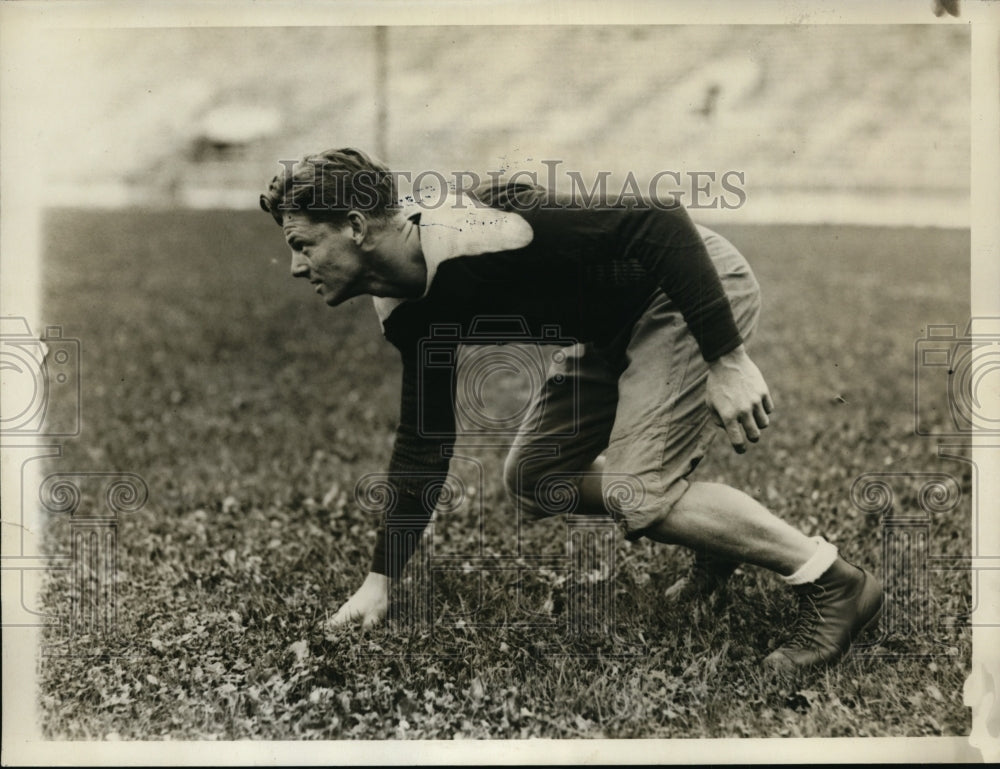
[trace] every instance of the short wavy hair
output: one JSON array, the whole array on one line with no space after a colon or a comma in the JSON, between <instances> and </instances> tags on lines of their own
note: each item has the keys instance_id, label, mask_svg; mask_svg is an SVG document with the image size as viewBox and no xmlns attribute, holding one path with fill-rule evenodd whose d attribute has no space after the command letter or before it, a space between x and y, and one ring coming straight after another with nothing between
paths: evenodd
<instances>
[{"instance_id":1,"label":"short wavy hair","mask_svg":"<svg viewBox=\"0 0 1000 769\"><path fill-rule=\"evenodd\" d=\"M314 221L338 224L346 220L346 214L351 210L361 211L374 218L386 218L398 205L395 177L386 165L358 149L342 148L309 155L294 163L282 161L283 170L273 178L266 191L260 197L260 205L280 226L286 213L303 213Z\"/></svg>"}]
</instances>

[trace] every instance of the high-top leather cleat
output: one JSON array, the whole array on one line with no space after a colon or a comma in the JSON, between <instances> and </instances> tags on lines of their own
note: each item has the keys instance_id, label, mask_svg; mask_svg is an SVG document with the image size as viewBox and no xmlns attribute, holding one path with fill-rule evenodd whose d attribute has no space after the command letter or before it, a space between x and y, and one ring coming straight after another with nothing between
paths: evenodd
<instances>
[{"instance_id":1,"label":"high-top leather cleat","mask_svg":"<svg viewBox=\"0 0 1000 769\"><path fill-rule=\"evenodd\" d=\"M664 598L667 603L679 604L706 599L724 586L739 564L703 551L695 551L695 558L690 573L680 578L664 592Z\"/></svg>"},{"instance_id":2,"label":"high-top leather cleat","mask_svg":"<svg viewBox=\"0 0 1000 769\"><path fill-rule=\"evenodd\" d=\"M881 614L883 599L882 586L872 574L840 557L815 582L794 586L800 604L792 636L785 645L771 653L764 661L764 666L778 673L790 673L833 663L846 653L855 639L863 632L876 624Z\"/></svg>"}]
</instances>

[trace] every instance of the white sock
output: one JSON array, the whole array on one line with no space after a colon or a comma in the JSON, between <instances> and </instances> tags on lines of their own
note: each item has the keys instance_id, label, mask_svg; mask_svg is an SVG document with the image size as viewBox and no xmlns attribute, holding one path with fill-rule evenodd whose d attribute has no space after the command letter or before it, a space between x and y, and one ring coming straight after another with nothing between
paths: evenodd
<instances>
[{"instance_id":1,"label":"white sock","mask_svg":"<svg viewBox=\"0 0 1000 769\"><path fill-rule=\"evenodd\" d=\"M817 548L814 554L795 572L788 576L778 575L787 585L799 585L815 581L832 566L838 556L838 550L836 546L828 542L822 537L814 537L813 541L817 543Z\"/></svg>"}]
</instances>

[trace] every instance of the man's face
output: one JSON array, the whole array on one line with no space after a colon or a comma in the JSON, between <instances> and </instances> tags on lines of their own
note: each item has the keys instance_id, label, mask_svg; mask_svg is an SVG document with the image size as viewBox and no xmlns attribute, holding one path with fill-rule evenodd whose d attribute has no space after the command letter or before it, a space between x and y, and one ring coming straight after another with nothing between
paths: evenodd
<instances>
[{"instance_id":1,"label":"man's face","mask_svg":"<svg viewBox=\"0 0 1000 769\"><path fill-rule=\"evenodd\" d=\"M291 269L293 277L307 278L328 305L335 306L355 296L367 293L370 272L365 267L364 254L353 237L351 224L336 225L326 222L316 222L301 214L289 213L283 217L283 229L286 240L292 252Z\"/></svg>"}]
</instances>

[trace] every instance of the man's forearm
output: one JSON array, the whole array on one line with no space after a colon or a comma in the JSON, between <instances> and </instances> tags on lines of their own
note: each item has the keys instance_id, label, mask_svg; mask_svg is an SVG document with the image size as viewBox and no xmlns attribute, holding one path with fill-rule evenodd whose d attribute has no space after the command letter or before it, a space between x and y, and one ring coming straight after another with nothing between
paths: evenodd
<instances>
[{"instance_id":1,"label":"man's forearm","mask_svg":"<svg viewBox=\"0 0 1000 769\"><path fill-rule=\"evenodd\" d=\"M407 495L400 495L394 508L387 513L384 520L377 533L370 571L392 578L398 578L419 544L422 535L431 519L438 495L432 492L430 495L422 494L415 499Z\"/></svg>"},{"instance_id":2,"label":"man's forearm","mask_svg":"<svg viewBox=\"0 0 1000 769\"><path fill-rule=\"evenodd\" d=\"M445 369L430 367L421 368L415 345L407 345L408 353L403 359L400 418L388 471L389 489L372 559L371 571L394 578L400 576L405 565L418 546L421 536L431 519L448 474L449 461L447 449L454 444L455 423L452 396L452 372Z\"/></svg>"}]
</instances>

